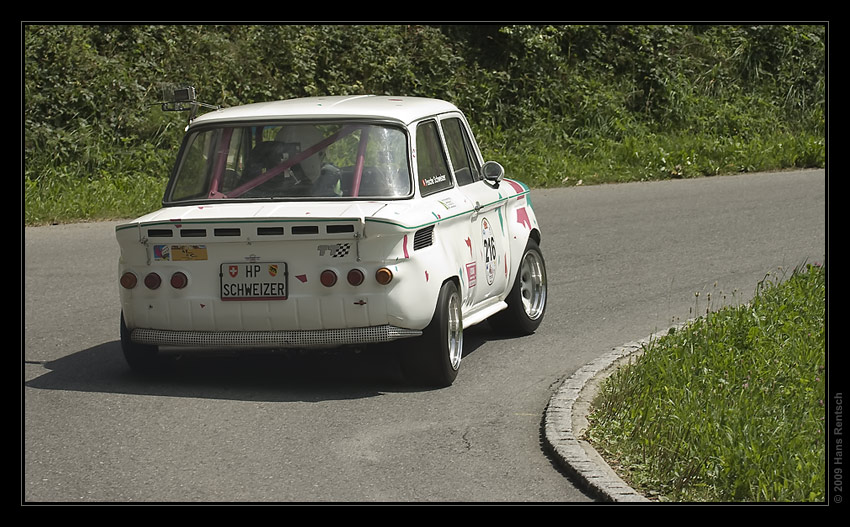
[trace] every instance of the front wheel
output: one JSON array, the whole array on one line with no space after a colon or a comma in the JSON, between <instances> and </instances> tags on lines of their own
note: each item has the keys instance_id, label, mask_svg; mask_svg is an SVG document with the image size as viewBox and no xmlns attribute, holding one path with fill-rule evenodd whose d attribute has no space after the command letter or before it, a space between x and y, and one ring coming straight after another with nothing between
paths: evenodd
<instances>
[{"instance_id":1,"label":"front wheel","mask_svg":"<svg viewBox=\"0 0 850 527\"><path fill-rule=\"evenodd\" d=\"M415 381L429 386L444 387L451 385L456 378L461 361L463 345L463 326L461 308L462 303L456 284L452 281L448 281L442 286L432 320L412 349L406 351L401 360L402 369L407 377Z\"/></svg>"},{"instance_id":2,"label":"front wheel","mask_svg":"<svg viewBox=\"0 0 850 527\"><path fill-rule=\"evenodd\" d=\"M526 335L533 333L541 323L545 313L547 298L547 282L545 262L538 245L533 239L529 239L521 260L515 281L506 301L508 305L507 309L491 317L494 326L508 331L515 334Z\"/></svg>"}]
</instances>

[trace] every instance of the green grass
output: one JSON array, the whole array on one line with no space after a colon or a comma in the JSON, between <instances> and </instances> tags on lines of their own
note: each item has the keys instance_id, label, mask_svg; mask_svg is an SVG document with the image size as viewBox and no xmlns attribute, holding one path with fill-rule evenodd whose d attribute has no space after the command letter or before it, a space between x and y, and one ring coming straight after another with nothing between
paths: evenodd
<instances>
[{"instance_id":1,"label":"green grass","mask_svg":"<svg viewBox=\"0 0 850 527\"><path fill-rule=\"evenodd\" d=\"M506 131L482 129L477 134L485 159L500 161L510 176L537 188L695 177L778 169L823 167L825 163L825 145L822 137L780 133L745 138L688 134L658 134L638 129L618 140L593 136L581 138L570 137L554 125L542 125L531 130ZM85 164L71 164L41 169L36 177L24 177L24 222L29 225L135 217L159 208L169 172L177 150L177 144L159 150L150 145L112 147L90 156Z\"/></svg>"},{"instance_id":2,"label":"green grass","mask_svg":"<svg viewBox=\"0 0 850 527\"><path fill-rule=\"evenodd\" d=\"M712 312L711 303L718 299L698 298L709 309L692 324L652 342L637 360L608 379L595 403L588 438L633 487L670 502L817 502L825 499L825 269L814 264L796 269L787 280L769 276L759 284L754 299L746 305L727 306Z\"/></svg>"},{"instance_id":3,"label":"green grass","mask_svg":"<svg viewBox=\"0 0 850 527\"><path fill-rule=\"evenodd\" d=\"M748 137L711 134L698 132L658 133L637 126L618 137L599 135L581 138L572 137L553 126L547 130L545 124L535 129L508 133L481 130L477 135L485 158L498 161L504 165L508 174L537 188L686 178L798 168L821 168L825 166L825 142L822 135L799 132L766 132Z\"/></svg>"},{"instance_id":4,"label":"green grass","mask_svg":"<svg viewBox=\"0 0 850 527\"><path fill-rule=\"evenodd\" d=\"M64 223L78 221L94 221L134 217L159 208L165 186L166 180L148 176L126 176L112 179L92 179L82 182L75 179L56 179L47 184L40 185L36 182L25 180L25 224L30 225L38 225Z\"/></svg>"},{"instance_id":5,"label":"green grass","mask_svg":"<svg viewBox=\"0 0 850 527\"><path fill-rule=\"evenodd\" d=\"M24 218L25 225L38 225L135 217L159 209L175 154L170 149L163 153L157 153L150 144L137 148L125 148L103 153L85 163L51 166L41 169L36 177L23 178Z\"/></svg>"}]
</instances>

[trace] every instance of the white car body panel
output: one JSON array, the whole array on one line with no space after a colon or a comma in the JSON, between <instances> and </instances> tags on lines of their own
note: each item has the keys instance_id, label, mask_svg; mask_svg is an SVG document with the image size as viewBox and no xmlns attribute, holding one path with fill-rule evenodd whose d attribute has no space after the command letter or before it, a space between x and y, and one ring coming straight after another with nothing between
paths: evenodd
<instances>
[{"instance_id":1,"label":"white car body panel","mask_svg":"<svg viewBox=\"0 0 850 527\"><path fill-rule=\"evenodd\" d=\"M415 336L431 322L442 283L455 280L461 297L464 327L477 323L503 309L529 238L540 242L540 233L527 186L506 178L497 185L482 180L449 188L423 197L417 188L409 198L393 199L253 201L207 201L170 205L118 226L115 233L120 247L119 276L131 271L139 281L133 289L120 288L122 315L128 330L205 334L326 331L389 326L414 332L401 336ZM211 112L194 120L188 130L221 122L250 122L255 120L352 118L398 122L408 130L414 183L416 179L416 125L424 120L459 118L472 138L463 114L448 102L400 97L327 97L256 104ZM286 299L233 301L222 299L222 276L227 265L248 263L284 265L286 276ZM366 278L361 286L350 285L344 278L351 269L360 269ZM319 274L329 268L340 278L332 288L321 285ZM188 276L188 284L180 290L169 286L169 278L177 271ZM382 266L392 270L393 281L381 286L373 277ZM157 290L144 287L144 277L154 271L163 279ZM484 163L473 137L474 154L479 164ZM306 340L294 340L292 346L310 347ZM277 340L274 347L287 345Z\"/></svg>"}]
</instances>

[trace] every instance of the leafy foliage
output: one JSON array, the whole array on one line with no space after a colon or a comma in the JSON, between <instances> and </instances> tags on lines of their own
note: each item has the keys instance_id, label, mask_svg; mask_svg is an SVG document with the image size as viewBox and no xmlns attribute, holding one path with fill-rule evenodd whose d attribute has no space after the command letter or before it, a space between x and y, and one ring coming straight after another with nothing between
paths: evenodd
<instances>
[{"instance_id":1,"label":"leafy foliage","mask_svg":"<svg viewBox=\"0 0 850 527\"><path fill-rule=\"evenodd\" d=\"M185 116L160 112L161 88L167 84L194 84L205 103L229 105L313 95L384 94L436 97L453 101L469 115L487 158L500 158L509 172L535 186L680 177L788 167L823 166L825 154L825 26L553 25L510 26L488 25L24 25L24 126L26 222L56 220L59 207L75 218L134 213L156 205L156 199L135 209L126 207L72 214L73 203L60 204L65 189L88 185L101 178L114 179L117 192L137 192L137 182L164 184L180 140Z\"/></svg>"}]
</instances>

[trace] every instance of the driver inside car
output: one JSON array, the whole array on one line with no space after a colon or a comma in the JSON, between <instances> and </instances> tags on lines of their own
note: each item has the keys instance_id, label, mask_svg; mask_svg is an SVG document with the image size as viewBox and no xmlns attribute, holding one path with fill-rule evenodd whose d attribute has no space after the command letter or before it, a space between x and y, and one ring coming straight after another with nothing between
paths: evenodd
<instances>
[{"instance_id":1,"label":"driver inside car","mask_svg":"<svg viewBox=\"0 0 850 527\"><path fill-rule=\"evenodd\" d=\"M292 125L281 128L276 135L274 141L259 142L249 154L244 171L243 180L249 180L271 170L316 144L323 139L321 132L313 125ZM245 193L246 197L290 197L310 195L312 184L319 176L324 151L319 151L252 190Z\"/></svg>"}]
</instances>

